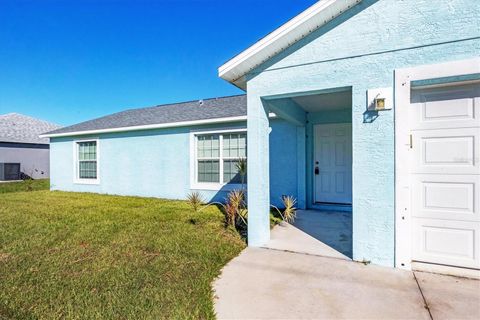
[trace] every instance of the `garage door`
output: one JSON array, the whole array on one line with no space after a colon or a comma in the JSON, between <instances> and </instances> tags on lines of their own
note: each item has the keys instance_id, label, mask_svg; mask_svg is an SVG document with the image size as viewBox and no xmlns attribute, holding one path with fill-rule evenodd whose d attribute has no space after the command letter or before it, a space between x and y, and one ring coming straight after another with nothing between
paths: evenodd
<instances>
[{"instance_id":1,"label":"garage door","mask_svg":"<svg viewBox=\"0 0 480 320\"><path fill-rule=\"evenodd\" d=\"M479 208L480 176L480 84L469 84L469 85L447 86L425 89L412 89L409 113L410 135L410 182L411 202L412 261L480 269L480 212Z\"/></svg>"}]
</instances>

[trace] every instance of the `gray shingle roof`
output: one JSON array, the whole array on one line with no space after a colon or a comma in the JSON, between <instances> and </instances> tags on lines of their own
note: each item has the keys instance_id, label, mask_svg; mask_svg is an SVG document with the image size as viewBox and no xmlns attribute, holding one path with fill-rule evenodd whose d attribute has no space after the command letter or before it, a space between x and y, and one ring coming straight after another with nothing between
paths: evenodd
<instances>
[{"instance_id":1,"label":"gray shingle roof","mask_svg":"<svg viewBox=\"0 0 480 320\"><path fill-rule=\"evenodd\" d=\"M121 128L146 125L163 124L188 121L203 120L228 117L245 116L247 113L247 102L246 95L233 96L192 101L180 103L162 105L151 107L136 109L131 109L102 117L66 127L49 132L46 134L56 134L106 129Z\"/></svg>"},{"instance_id":2,"label":"gray shingle roof","mask_svg":"<svg viewBox=\"0 0 480 320\"><path fill-rule=\"evenodd\" d=\"M45 132L60 128L58 125L24 115L15 113L10 113L8 114L0 115L0 142L28 143L41 144L48 144L49 142L48 138L39 138L39 135Z\"/></svg>"}]
</instances>

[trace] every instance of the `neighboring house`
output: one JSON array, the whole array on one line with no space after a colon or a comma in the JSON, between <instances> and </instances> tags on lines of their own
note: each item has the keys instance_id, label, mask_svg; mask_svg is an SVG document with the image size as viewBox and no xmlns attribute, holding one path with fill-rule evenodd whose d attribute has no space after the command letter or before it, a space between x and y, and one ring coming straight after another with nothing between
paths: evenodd
<instances>
[{"instance_id":1,"label":"neighboring house","mask_svg":"<svg viewBox=\"0 0 480 320\"><path fill-rule=\"evenodd\" d=\"M296 196L299 208L327 208L353 211L353 258L388 266L425 269L440 265L476 269L480 269L480 90L480 7L476 1L466 0L432 1L398 0L325 0L317 3L220 67L219 76L247 92L246 96L231 97L127 111L52 132L45 136L51 137L52 189L164 197L182 199L191 190L201 190L208 199L221 199L231 186L225 183L235 178L232 166L236 158L246 153L245 136L247 132L248 166L249 246L261 246L269 240L269 204L277 202L282 195Z\"/></svg>"},{"instance_id":2,"label":"neighboring house","mask_svg":"<svg viewBox=\"0 0 480 320\"><path fill-rule=\"evenodd\" d=\"M51 123L24 115L15 113L0 115L0 180L17 180L22 178L26 175L35 179L49 178L49 139L38 137L42 133L59 128L59 126Z\"/></svg>"}]
</instances>

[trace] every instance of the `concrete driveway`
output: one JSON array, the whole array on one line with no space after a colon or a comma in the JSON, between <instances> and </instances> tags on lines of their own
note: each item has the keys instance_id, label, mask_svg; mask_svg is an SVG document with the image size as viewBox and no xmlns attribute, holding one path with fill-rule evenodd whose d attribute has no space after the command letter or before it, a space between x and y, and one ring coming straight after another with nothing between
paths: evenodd
<instances>
[{"instance_id":1,"label":"concrete driveway","mask_svg":"<svg viewBox=\"0 0 480 320\"><path fill-rule=\"evenodd\" d=\"M269 248L248 248L224 268L222 275L214 284L215 296L215 308L219 319L480 319L480 281L420 272L411 272L354 262L338 255L322 256L310 253L300 253ZM274 243L279 246L279 239Z\"/></svg>"}]
</instances>

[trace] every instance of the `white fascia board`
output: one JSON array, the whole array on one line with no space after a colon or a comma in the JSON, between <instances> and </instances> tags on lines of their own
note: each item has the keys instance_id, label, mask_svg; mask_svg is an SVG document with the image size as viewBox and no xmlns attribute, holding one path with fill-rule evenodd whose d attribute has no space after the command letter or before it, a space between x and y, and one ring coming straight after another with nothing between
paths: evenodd
<instances>
[{"instance_id":1,"label":"white fascia board","mask_svg":"<svg viewBox=\"0 0 480 320\"><path fill-rule=\"evenodd\" d=\"M324 0L316 3L262 39L221 66L218 70L219 77L232 83L245 90L246 88L244 75L253 69L317 29L358 3L363 0Z\"/></svg>"},{"instance_id":2,"label":"white fascia board","mask_svg":"<svg viewBox=\"0 0 480 320\"><path fill-rule=\"evenodd\" d=\"M188 121L168 123L158 124L144 125L125 127L112 128L104 129L90 130L74 132L58 133L40 135L40 137L45 138L61 137L70 136L86 135L102 133L110 133L130 131L135 131L152 129L167 128L189 126L206 124L223 123L241 121L246 121L248 116L237 116L235 117L229 117Z\"/></svg>"},{"instance_id":3,"label":"white fascia board","mask_svg":"<svg viewBox=\"0 0 480 320\"><path fill-rule=\"evenodd\" d=\"M43 134L38 137L45 138L66 137L71 136L88 135L106 133L110 133L123 132L167 128L180 127L210 124L225 123L243 121L247 121L247 116L238 116L234 117L229 117L199 120L178 122L158 124L145 125L125 127L112 128L104 129L90 130L52 134ZM274 118L277 116L273 113L269 113L269 118Z\"/></svg>"}]
</instances>

